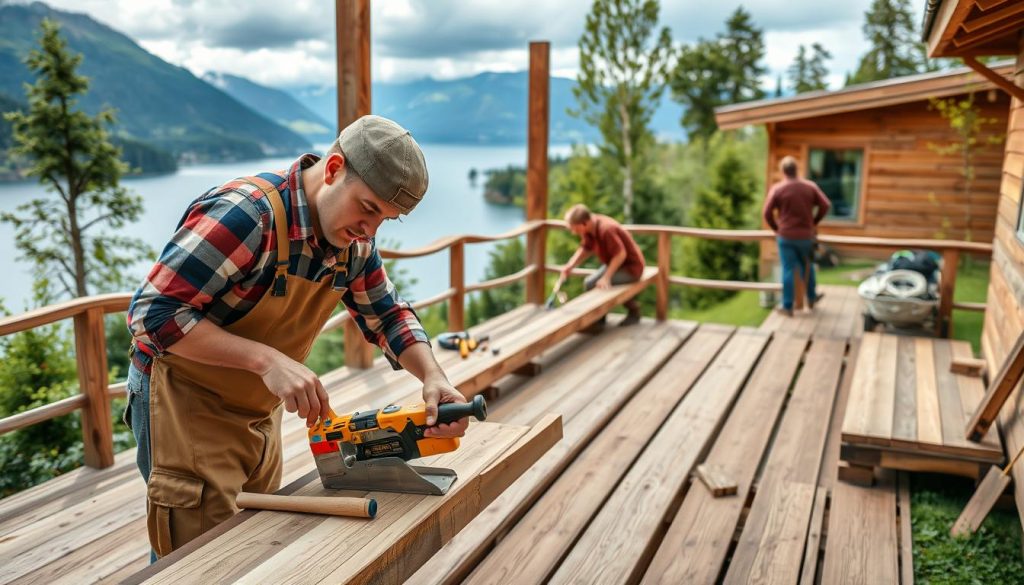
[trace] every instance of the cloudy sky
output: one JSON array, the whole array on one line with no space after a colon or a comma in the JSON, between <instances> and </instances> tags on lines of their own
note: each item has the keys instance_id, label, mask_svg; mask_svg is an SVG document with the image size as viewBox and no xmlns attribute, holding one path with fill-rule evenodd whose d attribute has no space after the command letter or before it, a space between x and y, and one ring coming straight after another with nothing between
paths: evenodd
<instances>
[{"instance_id":1,"label":"cloudy sky","mask_svg":"<svg viewBox=\"0 0 1024 585\"><path fill-rule=\"evenodd\" d=\"M330 0L55 0L45 0L56 8L87 13L133 38L150 51L199 75L210 70L233 73L264 83L334 84L334 2ZM447 78L460 77L484 71L516 71L528 68L527 45L530 40L550 40L553 73L574 78L578 65L577 43L592 0L372 0L371 7L372 65L374 80L397 81L424 77ZM861 28L869 0L848 0L824 4L818 0L662 0L661 24L669 28L676 44L689 43L723 30L726 17L742 4L765 33L767 75L764 80L765 90L774 90L776 77L794 60L799 44L822 43L835 57L829 62L832 88L840 87L845 73L851 70L866 47ZM912 2L923 13L923 0Z\"/></svg>"}]
</instances>

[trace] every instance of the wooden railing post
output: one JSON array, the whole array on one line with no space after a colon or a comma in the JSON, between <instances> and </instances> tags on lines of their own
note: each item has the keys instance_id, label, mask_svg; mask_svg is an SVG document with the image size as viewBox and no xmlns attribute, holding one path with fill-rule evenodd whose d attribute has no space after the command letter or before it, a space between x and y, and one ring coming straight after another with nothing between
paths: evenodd
<instances>
[{"instance_id":1,"label":"wooden railing post","mask_svg":"<svg viewBox=\"0 0 1024 585\"><path fill-rule=\"evenodd\" d=\"M450 286L455 292L453 297L449 299L448 326L449 331L461 331L465 329L464 305L465 301L464 262L464 242L458 241L450 246Z\"/></svg>"},{"instance_id":2,"label":"wooden railing post","mask_svg":"<svg viewBox=\"0 0 1024 585\"><path fill-rule=\"evenodd\" d=\"M92 308L74 317L74 326L76 357L80 391L87 398L81 414L85 464L91 467L104 468L114 464L113 435L110 400L108 396L108 378L104 321L104 312L102 308Z\"/></svg>"},{"instance_id":3,"label":"wooden railing post","mask_svg":"<svg viewBox=\"0 0 1024 585\"><path fill-rule=\"evenodd\" d=\"M365 340L360 329L353 319L349 319L343 324L344 338L345 365L350 368L363 369L371 367L373 362L373 348L375 347Z\"/></svg>"},{"instance_id":4,"label":"wooden railing post","mask_svg":"<svg viewBox=\"0 0 1024 585\"><path fill-rule=\"evenodd\" d=\"M657 258L659 274L658 274L656 294L657 298L656 303L656 320L663 321L667 319L668 312L669 292L669 280L671 264L671 239L668 233L663 232L658 234L658 247Z\"/></svg>"},{"instance_id":5,"label":"wooden railing post","mask_svg":"<svg viewBox=\"0 0 1024 585\"><path fill-rule=\"evenodd\" d=\"M528 154L526 200L526 217L528 221L545 219L547 215L548 195L548 138L549 116L549 54L550 44L546 42L531 42L529 46L530 56L528 121ZM526 279L526 302L536 304L544 302L545 290L546 237L546 225L527 234L527 261L538 269Z\"/></svg>"},{"instance_id":6,"label":"wooden railing post","mask_svg":"<svg viewBox=\"0 0 1024 585\"><path fill-rule=\"evenodd\" d=\"M939 296L939 309L934 331L938 337L952 337L953 331L952 312L956 280L960 255L960 251L956 249L945 249L943 253L943 264L941 272L941 278Z\"/></svg>"},{"instance_id":7,"label":"wooden railing post","mask_svg":"<svg viewBox=\"0 0 1024 585\"><path fill-rule=\"evenodd\" d=\"M369 0L336 0L337 99L338 127L339 132L360 117L371 113L370 26L370 9ZM360 330L352 319L344 324L345 365L351 368L369 368L373 361L373 346L365 341Z\"/></svg>"}]
</instances>

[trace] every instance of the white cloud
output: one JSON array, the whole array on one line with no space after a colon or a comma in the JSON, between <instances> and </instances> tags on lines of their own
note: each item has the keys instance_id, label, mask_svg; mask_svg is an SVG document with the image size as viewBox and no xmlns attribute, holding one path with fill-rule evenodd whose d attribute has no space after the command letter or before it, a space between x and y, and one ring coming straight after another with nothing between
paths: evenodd
<instances>
[{"instance_id":1,"label":"white cloud","mask_svg":"<svg viewBox=\"0 0 1024 585\"><path fill-rule=\"evenodd\" d=\"M335 34L334 3L327 0L289 0L285 8L276 0L84 0L48 0L55 8L86 13L132 37L152 52L199 75L212 70L242 75L260 82L334 84L335 74ZM489 71L514 71L528 68L528 41L545 40L552 42L552 71L560 76L574 77L578 68L577 44L591 0L520 0L375 0L371 2L372 66L375 79L389 81L423 77L451 78ZM741 4L751 13L754 23L765 30L768 90L774 89L776 75L785 71L800 45L819 41L835 55L829 66L838 85L866 46L860 29L869 0L830 3L824 11L819 0L759 0L711 2L694 0L662 0L661 25L669 27L677 44L708 38L723 30L725 20Z\"/></svg>"}]
</instances>

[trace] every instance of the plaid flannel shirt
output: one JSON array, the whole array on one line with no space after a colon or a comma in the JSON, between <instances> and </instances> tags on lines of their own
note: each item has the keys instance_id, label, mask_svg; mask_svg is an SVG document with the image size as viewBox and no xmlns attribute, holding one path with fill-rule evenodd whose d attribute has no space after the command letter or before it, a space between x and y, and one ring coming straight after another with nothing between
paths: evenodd
<instances>
[{"instance_id":1,"label":"plaid flannel shirt","mask_svg":"<svg viewBox=\"0 0 1024 585\"><path fill-rule=\"evenodd\" d=\"M262 297L273 281L277 247L271 206L264 193L241 178L212 189L191 203L167 246L131 301L126 319L138 349L150 356L161 356L203 318L224 327L244 317ZM411 306L402 299L388 277L373 239L354 241L349 250L347 283L335 283L335 288L347 288L341 299L368 342L380 346L395 369L400 369L396 358L414 342L430 342ZM293 163L288 173L258 175L276 186L282 197L289 220L289 273L316 282L333 275L338 250L325 243L322 247L315 237L300 174L320 158L308 153ZM148 373L151 360L136 360L136 366Z\"/></svg>"}]
</instances>

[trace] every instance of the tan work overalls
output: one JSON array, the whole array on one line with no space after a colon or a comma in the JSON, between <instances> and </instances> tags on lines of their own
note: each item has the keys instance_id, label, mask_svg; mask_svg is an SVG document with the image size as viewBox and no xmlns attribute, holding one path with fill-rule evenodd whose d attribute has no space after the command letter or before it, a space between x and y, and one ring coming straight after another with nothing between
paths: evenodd
<instances>
[{"instance_id":1,"label":"tan work overalls","mask_svg":"<svg viewBox=\"0 0 1024 585\"><path fill-rule=\"evenodd\" d=\"M270 392L257 374L237 369L205 365L171 354L154 359L151 377L150 399L152 470L148 483L148 532L153 549L162 557L239 512L234 500L239 491L270 493L280 488L282 469L281 432L282 402ZM268 182L255 176L246 179L263 191L272 205L278 256L274 283L244 318L223 328L228 332L273 347L298 362L304 361L319 330L338 304L344 291L331 288L335 277L344 283L349 250L340 253L334 272L318 282L287 274L290 249L287 218L280 193Z\"/></svg>"}]
</instances>

